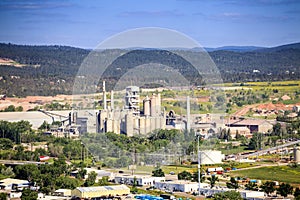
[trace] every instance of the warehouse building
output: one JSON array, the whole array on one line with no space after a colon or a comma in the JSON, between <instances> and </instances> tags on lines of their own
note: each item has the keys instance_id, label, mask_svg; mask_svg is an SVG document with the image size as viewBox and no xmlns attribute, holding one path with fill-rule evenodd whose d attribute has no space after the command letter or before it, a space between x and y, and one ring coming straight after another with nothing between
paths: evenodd
<instances>
[{"instance_id":1,"label":"warehouse building","mask_svg":"<svg viewBox=\"0 0 300 200\"><path fill-rule=\"evenodd\" d=\"M272 124L265 120L259 119L230 119L226 124L226 126L231 128L234 127L247 127L250 131L251 135L252 134L256 132L262 133L266 133L273 128L273 126Z\"/></svg>"},{"instance_id":2,"label":"warehouse building","mask_svg":"<svg viewBox=\"0 0 300 200\"><path fill-rule=\"evenodd\" d=\"M29 188L29 182L26 180L17 179L9 178L5 178L7 179L0 180L0 188L1 190L5 190L9 191L14 190L26 188Z\"/></svg>"},{"instance_id":3,"label":"warehouse building","mask_svg":"<svg viewBox=\"0 0 300 200\"><path fill-rule=\"evenodd\" d=\"M125 184L132 185L136 180L136 184L139 186L154 186L155 182L163 182L165 181L165 177L156 177L148 176L136 175L132 175L118 174L120 175L116 175L114 179L115 183L121 184Z\"/></svg>"},{"instance_id":4,"label":"warehouse building","mask_svg":"<svg viewBox=\"0 0 300 200\"><path fill-rule=\"evenodd\" d=\"M177 192L197 192L199 186L197 182L185 181L186 180L182 180L178 181L171 181L159 182L155 182L155 188L166 191ZM209 187L207 183L201 183L201 188L205 187L203 188Z\"/></svg>"},{"instance_id":5,"label":"warehouse building","mask_svg":"<svg viewBox=\"0 0 300 200\"><path fill-rule=\"evenodd\" d=\"M116 185L112 186L105 186L85 187L77 187L76 189L72 190L72 196L75 196L81 198L85 198L93 200L102 199L106 197L113 197L126 195L130 194L130 188L124 185Z\"/></svg>"}]
</instances>

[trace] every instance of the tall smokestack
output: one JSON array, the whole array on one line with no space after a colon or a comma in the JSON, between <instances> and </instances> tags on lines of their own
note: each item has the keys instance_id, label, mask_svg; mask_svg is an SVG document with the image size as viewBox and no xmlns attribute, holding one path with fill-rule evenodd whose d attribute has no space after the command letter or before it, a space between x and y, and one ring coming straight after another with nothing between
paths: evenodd
<instances>
[{"instance_id":1,"label":"tall smokestack","mask_svg":"<svg viewBox=\"0 0 300 200\"><path fill-rule=\"evenodd\" d=\"M190 98L191 97L187 96L187 126L186 124L187 131L190 131L191 127L190 126Z\"/></svg>"},{"instance_id":2,"label":"tall smokestack","mask_svg":"<svg viewBox=\"0 0 300 200\"><path fill-rule=\"evenodd\" d=\"M103 81L103 106L104 104L103 109L106 110L107 108L107 103L106 94L105 81Z\"/></svg>"},{"instance_id":3,"label":"tall smokestack","mask_svg":"<svg viewBox=\"0 0 300 200\"><path fill-rule=\"evenodd\" d=\"M114 107L114 92L115 91L111 90L111 108L113 111Z\"/></svg>"}]
</instances>

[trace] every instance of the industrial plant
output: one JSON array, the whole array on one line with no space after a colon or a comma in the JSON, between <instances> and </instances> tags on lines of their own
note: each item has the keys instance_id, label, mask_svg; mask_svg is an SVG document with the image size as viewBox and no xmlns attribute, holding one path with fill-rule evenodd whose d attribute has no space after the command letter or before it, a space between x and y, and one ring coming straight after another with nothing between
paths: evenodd
<instances>
[{"instance_id":1,"label":"industrial plant","mask_svg":"<svg viewBox=\"0 0 300 200\"><path fill-rule=\"evenodd\" d=\"M166 125L166 116L165 112L161 107L161 94L154 94L150 97L146 96L143 100L142 111L140 109L140 97L139 92L140 88L136 86L130 86L126 87L125 102L125 106L121 109L115 109L114 104L114 93L112 90L110 93L110 106L108 106L107 95L105 88L105 82L103 82L103 109L98 111L100 112L97 115L97 123L96 129L98 133L107 132L113 132L119 134L125 134L128 136L139 135L143 135L157 129L165 129Z\"/></svg>"}]
</instances>

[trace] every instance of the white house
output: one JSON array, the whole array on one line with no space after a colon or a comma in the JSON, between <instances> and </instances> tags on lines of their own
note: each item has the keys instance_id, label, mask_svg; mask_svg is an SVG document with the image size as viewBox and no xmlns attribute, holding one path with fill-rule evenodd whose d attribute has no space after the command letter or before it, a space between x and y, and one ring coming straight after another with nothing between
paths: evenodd
<instances>
[{"instance_id":1,"label":"white house","mask_svg":"<svg viewBox=\"0 0 300 200\"><path fill-rule=\"evenodd\" d=\"M18 189L26 187L26 188L29 187L29 182L27 180L15 179L9 178L5 178L7 179L0 180L0 189L7 190L9 191L14 190L14 186L17 190L18 187Z\"/></svg>"},{"instance_id":2,"label":"white house","mask_svg":"<svg viewBox=\"0 0 300 200\"><path fill-rule=\"evenodd\" d=\"M178 181L171 181L159 182L155 182L155 188L162 190L168 191L172 191L172 192L176 191L185 192L197 192L199 186L197 182L185 181L186 180L182 180ZM208 184L206 183L202 183L200 184L201 188L204 187L208 187Z\"/></svg>"},{"instance_id":3,"label":"white house","mask_svg":"<svg viewBox=\"0 0 300 200\"><path fill-rule=\"evenodd\" d=\"M155 183L160 181L163 182L165 181L165 177L154 177L150 176L134 175L121 174L117 174L116 176L115 174L114 182L120 184L127 184L132 185L134 182L134 178L135 180L137 185L140 186L145 186L149 185L150 186L154 186Z\"/></svg>"}]
</instances>

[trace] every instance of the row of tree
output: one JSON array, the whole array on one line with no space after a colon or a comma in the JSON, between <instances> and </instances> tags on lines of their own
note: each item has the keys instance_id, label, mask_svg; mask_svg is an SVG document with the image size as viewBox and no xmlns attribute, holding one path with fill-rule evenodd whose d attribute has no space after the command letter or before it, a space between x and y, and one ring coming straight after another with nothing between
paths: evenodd
<instances>
[{"instance_id":1,"label":"row of tree","mask_svg":"<svg viewBox=\"0 0 300 200\"><path fill-rule=\"evenodd\" d=\"M277 191L277 193L286 198L289 194L293 195L296 199L300 198L300 188L295 188L295 191L294 188L290 184L286 183L281 183L276 189L276 185L275 182L267 181L262 184L263 185L258 186L255 182L249 182L245 185L245 189L250 190L258 191L260 189L269 195L274 192ZM196 182L198 182L198 171L191 173L187 171L183 171L183 172L178 173L178 180L188 180ZM239 182L238 182L237 178L231 177L229 182L226 183L227 188L232 189L236 189L240 188ZM226 194L218 194L214 196L214 199L222 199L221 196L224 199L227 199L227 195L232 196L230 195L234 195L229 199L235 199L240 196L236 194L228 194L224 193ZM218 176L214 175L212 175L206 179L210 182L210 187L213 188L218 181L219 181ZM164 173L160 168L156 168L156 169L152 171L152 176L162 177L166 175ZM201 180L200 183L204 182L205 178L201 172L200 176ZM241 199L243 198L239 198L237 199Z\"/></svg>"}]
</instances>

